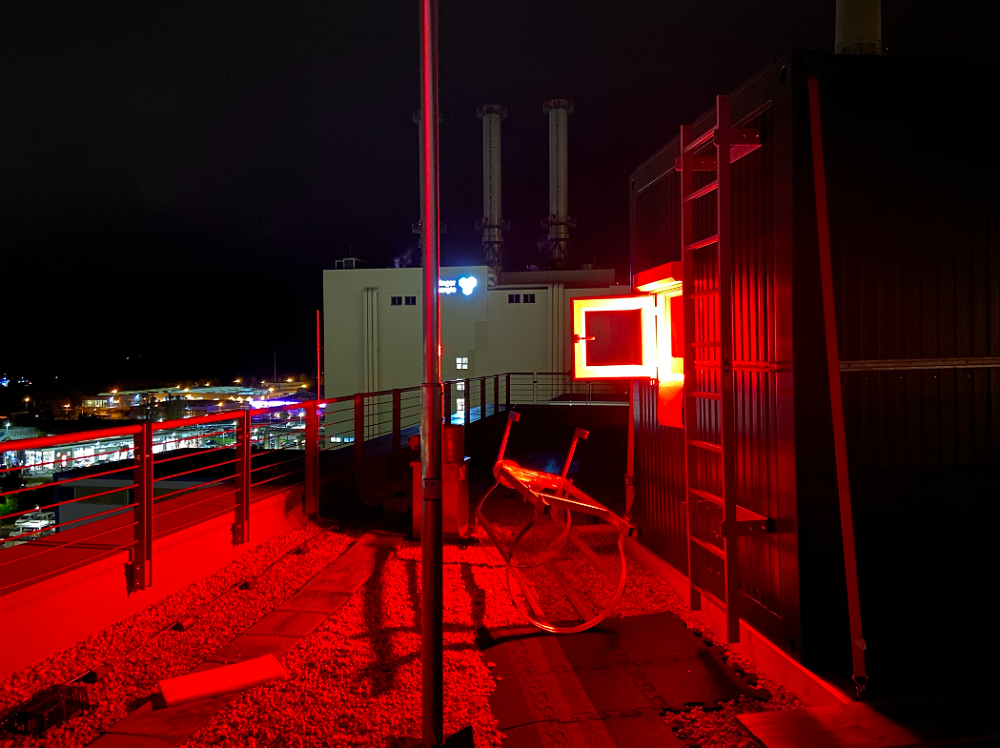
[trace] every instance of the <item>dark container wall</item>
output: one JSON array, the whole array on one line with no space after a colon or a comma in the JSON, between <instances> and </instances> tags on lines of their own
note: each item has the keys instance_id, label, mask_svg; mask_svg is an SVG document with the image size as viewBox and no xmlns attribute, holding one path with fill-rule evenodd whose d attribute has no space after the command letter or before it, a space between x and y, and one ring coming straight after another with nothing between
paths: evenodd
<instances>
[{"instance_id":1,"label":"dark container wall","mask_svg":"<svg viewBox=\"0 0 1000 748\"><path fill-rule=\"evenodd\" d=\"M820 74L843 391L862 598L871 668L893 682L896 693L930 680L995 680L1000 658L990 650L969 658L947 643L960 631L984 631L995 627L991 595L1000 571L992 530L1000 517L1000 158L987 142L998 126L982 98L996 79L997 65L887 59L868 66L863 59L817 59Z\"/></svg>"},{"instance_id":2,"label":"dark container wall","mask_svg":"<svg viewBox=\"0 0 1000 748\"><path fill-rule=\"evenodd\" d=\"M799 53L764 70L731 96L734 123L761 128L765 146L733 166L734 363L737 419L737 501L776 520L777 534L740 540L740 614L787 652L815 670L850 676L846 601L823 326L806 80L810 71L818 73L823 115L843 391L862 598L872 688L886 695L927 688L928 673L969 678L949 642L966 623L977 631L990 628L988 600L999 570L988 532L997 520L1000 493L1000 158L981 138L996 129L981 102L998 70L959 62L864 58ZM656 426L654 389L635 383L636 516L655 551L684 572L686 565L682 435ZM638 168L631 178L632 273L680 258L676 139ZM712 110L695 123L696 134L715 121Z\"/></svg>"}]
</instances>

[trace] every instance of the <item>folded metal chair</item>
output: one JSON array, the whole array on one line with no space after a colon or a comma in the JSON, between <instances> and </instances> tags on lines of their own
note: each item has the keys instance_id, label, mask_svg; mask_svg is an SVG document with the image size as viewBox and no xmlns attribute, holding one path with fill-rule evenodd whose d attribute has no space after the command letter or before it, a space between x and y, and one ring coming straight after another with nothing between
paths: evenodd
<instances>
[{"instance_id":1,"label":"folded metal chair","mask_svg":"<svg viewBox=\"0 0 1000 748\"><path fill-rule=\"evenodd\" d=\"M627 571L624 544L633 527L627 518L617 515L574 485L567 475L579 440L590 435L586 430L576 429L561 474L526 469L504 456L513 423L520 420L520 413L510 412L498 456L493 471L496 481L479 502L475 514L475 532L479 540L496 551L505 566L507 588L514 606L536 627L554 633L573 633L586 630L600 623L616 606L625 587ZM510 539L505 542L504 533L482 512L487 500L499 486L514 489L531 509L530 520ZM551 620L556 616L546 614L538 587L526 578L529 571L542 571L546 584L555 583L582 621ZM585 575L571 577L559 568L559 563L571 553L582 554L613 591L594 603L594 585L588 585ZM612 564L602 558L585 540L617 535L617 558ZM543 523L550 523L541 549L529 549L528 534ZM580 521L584 517L594 518L585 523Z\"/></svg>"}]
</instances>

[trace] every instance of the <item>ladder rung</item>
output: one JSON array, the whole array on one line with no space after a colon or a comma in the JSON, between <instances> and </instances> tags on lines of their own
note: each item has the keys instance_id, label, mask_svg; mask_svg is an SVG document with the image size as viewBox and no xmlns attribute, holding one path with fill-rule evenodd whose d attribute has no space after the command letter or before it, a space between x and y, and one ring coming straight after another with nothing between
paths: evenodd
<instances>
[{"instance_id":1,"label":"ladder rung","mask_svg":"<svg viewBox=\"0 0 1000 748\"><path fill-rule=\"evenodd\" d=\"M693 292L688 295L692 298L701 298L715 296L719 295L719 289L715 288L717 289L713 289L702 291Z\"/></svg>"},{"instance_id":2,"label":"ladder rung","mask_svg":"<svg viewBox=\"0 0 1000 748\"><path fill-rule=\"evenodd\" d=\"M718 234L714 234L686 245L685 250L691 251L703 248L711 245L717 243L718 239Z\"/></svg>"},{"instance_id":3,"label":"ladder rung","mask_svg":"<svg viewBox=\"0 0 1000 748\"><path fill-rule=\"evenodd\" d=\"M721 393L716 393L699 391L691 392L689 396L694 398L710 400L717 400L721 401L722 397Z\"/></svg>"},{"instance_id":4,"label":"ladder rung","mask_svg":"<svg viewBox=\"0 0 1000 748\"><path fill-rule=\"evenodd\" d=\"M710 599L710 600L724 611L728 610L726 603L721 600L713 593L691 582L691 587L700 594Z\"/></svg>"},{"instance_id":5,"label":"ladder rung","mask_svg":"<svg viewBox=\"0 0 1000 748\"><path fill-rule=\"evenodd\" d=\"M710 543L708 543L692 535L689 539L700 547L712 553L721 559L725 560L726 556L725 551Z\"/></svg>"},{"instance_id":6,"label":"ladder rung","mask_svg":"<svg viewBox=\"0 0 1000 748\"><path fill-rule=\"evenodd\" d=\"M688 153L701 147L710 141L711 141L714 136L716 128L714 127L707 130L685 146L683 153Z\"/></svg>"},{"instance_id":7,"label":"ladder rung","mask_svg":"<svg viewBox=\"0 0 1000 748\"><path fill-rule=\"evenodd\" d=\"M689 440L687 445L697 448L721 454L722 450L722 446L713 443L697 440Z\"/></svg>"},{"instance_id":8,"label":"ladder rung","mask_svg":"<svg viewBox=\"0 0 1000 748\"><path fill-rule=\"evenodd\" d=\"M713 180L696 189L684 197L685 201L693 201L712 192L718 188L718 180Z\"/></svg>"},{"instance_id":9,"label":"ladder rung","mask_svg":"<svg viewBox=\"0 0 1000 748\"><path fill-rule=\"evenodd\" d=\"M693 495L716 504L720 506L724 506L724 502L722 498L711 493L700 489L689 488L689 492Z\"/></svg>"},{"instance_id":10,"label":"ladder rung","mask_svg":"<svg viewBox=\"0 0 1000 748\"><path fill-rule=\"evenodd\" d=\"M709 171L713 172L717 170L715 155L697 155L692 157L692 165L693 171L700 171L704 172ZM683 167L683 158L679 156L675 158L675 170L682 173Z\"/></svg>"}]
</instances>

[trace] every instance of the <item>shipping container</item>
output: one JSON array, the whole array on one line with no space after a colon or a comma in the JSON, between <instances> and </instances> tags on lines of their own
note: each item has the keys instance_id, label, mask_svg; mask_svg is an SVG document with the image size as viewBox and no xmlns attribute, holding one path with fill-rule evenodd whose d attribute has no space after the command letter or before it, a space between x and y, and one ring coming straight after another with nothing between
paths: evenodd
<instances>
[{"instance_id":1,"label":"shipping container","mask_svg":"<svg viewBox=\"0 0 1000 748\"><path fill-rule=\"evenodd\" d=\"M995 627L992 611L1000 566L993 534L1000 508L1000 160L994 140L999 130L990 106L1000 65L983 62L844 56L802 52L769 66L729 96L731 126L759 131L759 146L731 165L732 371L736 502L769 519L771 532L738 538L738 593L733 595L739 616L808 668L837 678L851 676L850 639L822 296L808 80L814 76L819 96L839 362L862 613L870 681L877 694L896 694L947 686L950 678L997 679L999 655L971 643ZM705 588L724 590L718 553L689 543L684 431L657 422L655 381L633 381L634 514L646 545ZM631 270L634 275L682 258L680 141L673 139L637 168L630 178ZM708 232L716 219L714 201L701 201L694 214L694 225ZM716 126L714 107L693 124L694 138ZM720 534L698 508L694 531ZM711 174L697 174L695 185L704 184Z\"/></svg>"}]
</instances>

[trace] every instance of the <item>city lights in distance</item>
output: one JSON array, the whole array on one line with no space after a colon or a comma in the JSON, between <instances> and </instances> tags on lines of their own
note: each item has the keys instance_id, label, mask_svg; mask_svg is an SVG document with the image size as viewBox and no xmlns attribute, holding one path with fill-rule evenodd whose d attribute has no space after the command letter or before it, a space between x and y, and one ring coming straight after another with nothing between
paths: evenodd
<instances>
[{"instance_id":1,"label":"city lights in distance","mask_svg":"<svg viewBox=\"0 0 1000 748\"><path fill-rule=\"evenodd\" d=\"M290 377L286 379L286 382L290 383L294 380Z\"/></svg>"}]
</instances>

